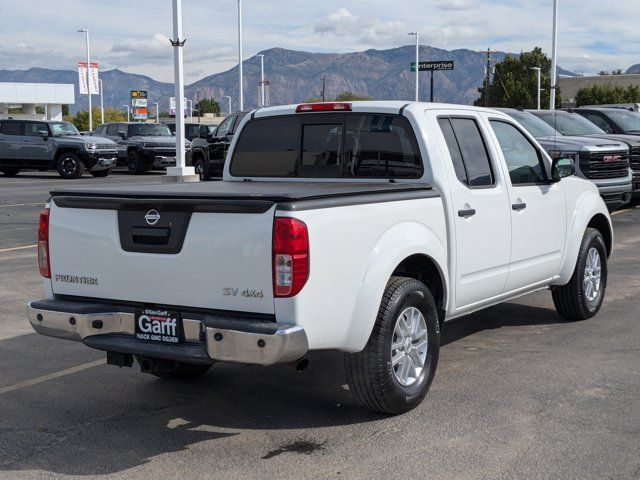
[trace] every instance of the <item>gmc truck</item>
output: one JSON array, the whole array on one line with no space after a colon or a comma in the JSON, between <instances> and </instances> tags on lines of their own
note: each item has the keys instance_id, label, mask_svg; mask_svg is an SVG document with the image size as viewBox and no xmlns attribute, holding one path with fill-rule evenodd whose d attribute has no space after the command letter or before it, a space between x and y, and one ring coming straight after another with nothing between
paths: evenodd
<instances>
[{"instance_id":1,"label":"gmc truck","mask_svg":"<svg viewBox=\"0 0 640 480\"><path fill-rule=\"evenodd\" d=\"M40 217L38 238L39 270L44 279L44 299L29 303L28 316L33 328L43 335L77 341L106 352L109 365L132 366L135 358L143 371L164 378L191 378L205 373L216 361L268 365L287 362L303 368L308 351L331 349L343 352L349 390L367 407L394 415L415 408L426 395L436 370L442 333L448 320L543 289L550 289L557 312L568 321L592 318L602 306L607 280L607 262L613 246L613 230L607 209L594 184L575 176L572 158L551 159L530 134L504 112L453 105L392 102L306 104L259 109L244 118L230 148L222 182L55 189Z\"/></svg>"}]
</instances>

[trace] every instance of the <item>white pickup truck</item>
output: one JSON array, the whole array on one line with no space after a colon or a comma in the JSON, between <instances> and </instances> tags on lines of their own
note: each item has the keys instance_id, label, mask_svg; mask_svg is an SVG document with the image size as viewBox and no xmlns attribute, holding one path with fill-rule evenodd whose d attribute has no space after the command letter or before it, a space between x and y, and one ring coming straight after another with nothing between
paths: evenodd
<instances>
[{"instance_id":1,"label":"white pickup truck","mask_svg":"<svg viewBox=\"0 0 640 480\"><path fill-rule=\"evenodd\" d=\"M308 351L326 349L343 351L349 389L365 406L387 413L403 413L420 403L434 378L442 329L447 320L542 289L550 289L558 313L566 319L582 320L597 314L604 297L613 236L609 214L594 184L576 177L571 159L550 159L534 139L507 114L485 109L452 105L391 102L319 103L260 109L246 116L231 145L222 182L55 190L40 219L38 246L40 271L44 279L45 299L28 304L29 319L37 333L77 341L107 352L108 364L131 366L135 357L143 371L163 377L189 378L204 373L216 361L264 364L303 362Z\"/></svg>"}]
</instances>

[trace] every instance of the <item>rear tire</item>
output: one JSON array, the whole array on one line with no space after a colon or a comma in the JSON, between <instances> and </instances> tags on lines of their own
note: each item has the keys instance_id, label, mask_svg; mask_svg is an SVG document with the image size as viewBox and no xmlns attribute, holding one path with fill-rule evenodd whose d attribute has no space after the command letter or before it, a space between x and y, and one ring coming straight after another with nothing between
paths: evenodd
<instances>
[{"instance_id":1,"label":"rear tire","mask_svg":"<svg viewBox=\"0 0 640 480\"><path fill-rule=\"evenodd\" d=\"M552 296L556 310L564 318L571 321L588 319L596 315L600 309L604 298L607 281L607 256L606 247L602 235L597 229L587 228L582 240L576 265L571 280L565 285L552 288Z\"/></svg>"},{"instance_id":2,"label":"rear tire","mask_svg":"<svg viewBox=\"0 0 640 480\"><path fill-rule=\"evenodd\" d=\"M139 175L145 173L145 166L144 159L140 158L138 152L134 150L128 153L127 162L127 167L130 173L135 175Z\"/></svg>"},{"instance_id":3,"label":"rear tire","mask_svg":"<svg viewBox=\"0 0 640 480\"><path fill-rule=\"evenodd\" d=\"M19 174L20 170L16 168L2 168L4 169L0 169L0 173L1 172L6 176L11 177L15 176Z\"/></svg>"},{"instance_id":4,"label":"rear tire","mask_svg":"<svg viewBox=\"0 0 640 480\"><path fill-rule=\"evenodd\" d=\"M97 178L101 178L106 177L112 173L112 168L109 168L109 169L97 171L90 171L91 175Z\"/></svg>"},{"instance_id":5,"label":"rear tire","mask_svg":"<svg viewBox=\"0 0 640 480\"><path fill-rule=\"evenodd\" d=\"M436 304L428 288L421 281L404 277L392 277L387 285L372 333L363 351L345 355L345 371L350 390L363 405L373 410L389 414L398 414L406 412L419 405L427 393L434 377L438 361L440 342L440 332Z\"/></svg>"},{"instance_id":6,"label":"rear tire","mask_svg":"<svg viewBox=\"0 0 640 480\"><path fill-rule=\"evenodd\" d=\"M58 159L57 166L58 164L58 172L61 177L65 179L75 179L81 177L85 171L85 166L81 159L73 152L66 153L63 153Z\"/></svg>"}]
</instances>

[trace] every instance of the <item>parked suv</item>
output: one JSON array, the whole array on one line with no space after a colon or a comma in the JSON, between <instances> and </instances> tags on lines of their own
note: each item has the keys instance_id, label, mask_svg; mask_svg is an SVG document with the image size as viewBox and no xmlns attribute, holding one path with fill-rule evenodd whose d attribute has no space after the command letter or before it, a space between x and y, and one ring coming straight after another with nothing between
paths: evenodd
<instances>
[{"instance_id":1,"label":"parked suv","mask_svg":"<svg viewBox=\"0 0 640 480\"><path fill-rule=\"evenodd\" d=\"M514 109L498 109L516 119L543 147L552 158L568 157L573 159L576 167L576 174L593 182L597 187L608 208L612 210L630 201L632 177L629 165L629 147L623 143L606 139L601 140L582 136L565 136L540 119L532 112Z\"/></svg>"},{"instance_id":2,"label":"parked suv","mask_svg":"<svg viewBox=\"0 0 640 480\"><path fill-rule=\"evenodd\" d=\"M632 192L632 196L636 198L640 197L640 136L627 134L618 134L608 133L600 127L598 123L590 121L588 116L578 115L575 110L561 111L539 111L534 113L540 118L564 135L575 135L609 139L624 143L628 145L630 149L630 161L633 177Z\"/></svg>"},{"instance_id":3,"label":"parked suv","mask_svg":"<svg viewBox=\"0 0 640 480\"><path fill-rule=\"evenodd\" d=\"M44 170L57 169L60 176L67 179L78 178L87 170L95 177L104 177L109 175L116 161L116 144L110 140L81 136L73 124L66 122L31 120L0 120L0 172L8 176L15 176L22 170Z\"/></svg>"},{"instance_id":4,"label":"parked suv","mask_svg":"<svg viewBox=\"0 0 640 480\"><path fill-rule=\"evenodd\" d=\"M176 139L166 125L145 123L107 123L97 127L95 131L95 137L105 137L115 141L118 147L118 164L126 166L131 174L140 174L152 169L161 169L176 165ZM190 142L186 142L187 161L190 162Z\"/></svg>"},{"instance_id":5,"label":"parked suv","mask_svg":"<svg viewBox=\"0 0 640 480\"><path fill-rule=\"evenodd\" d=\"M224 164L228 149L233 139L234 134L247 112L239 112L229 116L218 126L214 132L209 134L202 132L199 137L194 139L192 143L192 147L193 165L201 180L208 180L212 177L221 177L223 172Z\"/></svg>"}]
</instances>

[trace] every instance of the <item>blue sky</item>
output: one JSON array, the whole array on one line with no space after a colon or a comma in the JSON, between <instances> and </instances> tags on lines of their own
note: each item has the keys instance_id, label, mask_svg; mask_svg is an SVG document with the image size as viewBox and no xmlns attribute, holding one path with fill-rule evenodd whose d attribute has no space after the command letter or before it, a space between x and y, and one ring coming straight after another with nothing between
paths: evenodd
<instances>
[{"instance_id":1,"label":"blue sky","mask_svg":"<svg viewBox=\"0 0 640 480\"><path fill-rule=\"evenodd\" d=\"M285 0L273 1L243 0L245 40L245 59L273 46L317 52L347 52L375 48L383 49L410 44L409 31L421 31L421 43L443 48L495 49L517 52L539 46L550 53L551 36L552 0L373 0L333 1ZM3 26L0 38L0 69L26 69L32 67L71 69L84 55L84 38L76 29L87 27L91 30L92 60L98 61L103 69L118 68L126 71L146 74L164 82L172 80L172 57L168 39L172 33L171 0L30 0L26 1L0 0L0 14ZM565 68L589 74L603 69L626 68L640 61L640 1L610 0L606 2L591 0L560 0L559 64ZM185 37L185 70L188 83L231 67L237 63L236 0L183 0Z\"/></svg>"}]
</instances>

